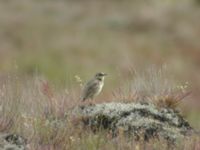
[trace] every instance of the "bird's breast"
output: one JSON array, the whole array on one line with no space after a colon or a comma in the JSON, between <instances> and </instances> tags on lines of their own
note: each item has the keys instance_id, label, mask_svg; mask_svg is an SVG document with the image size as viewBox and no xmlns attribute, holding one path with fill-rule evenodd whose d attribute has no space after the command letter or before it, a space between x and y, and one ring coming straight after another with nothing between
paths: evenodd
<instances>
[{"instance_id":1,"label":"bird's breast","mask_svg":"<svg viewBox=\"0 0 200 150\"><path fill-rule=\"evenodd\" d=\"M96 95L98 95L102 90L104 83L100 82L102 83L99 83L99 88L97 90Z\"/></svg>"}]
</instances>

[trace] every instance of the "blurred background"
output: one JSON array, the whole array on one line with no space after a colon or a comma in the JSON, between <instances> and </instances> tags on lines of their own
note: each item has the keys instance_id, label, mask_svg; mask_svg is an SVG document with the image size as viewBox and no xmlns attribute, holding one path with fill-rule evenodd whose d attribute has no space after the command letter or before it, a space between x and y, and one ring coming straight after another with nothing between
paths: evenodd
<instances>
[{"instance_id":1,"label":"blurred background","mask_svg":"<svg viewBox=\"0 0 200 150\"><path fill-rule=\"evenodd\" d=\"M107 72L109 76L106 81L104 96L108 95L114 89L120 86L122 80L126 80L134 78L131 74L132 70L143 70L154 64L159 67L166 63L171 73L178 82L188 82L193 94L184 100L182 104L184 113L191 122L194 127L200 128L200 100L200 76L200 0L167 0L163 1L157 0L55 0L0 0L0 78L16 72L20 76L33 76L37 74L44 76L50 81L61 86L78 86L73 78L77 75L85 81L99 71Z\"/></svg>"}]
</instances>

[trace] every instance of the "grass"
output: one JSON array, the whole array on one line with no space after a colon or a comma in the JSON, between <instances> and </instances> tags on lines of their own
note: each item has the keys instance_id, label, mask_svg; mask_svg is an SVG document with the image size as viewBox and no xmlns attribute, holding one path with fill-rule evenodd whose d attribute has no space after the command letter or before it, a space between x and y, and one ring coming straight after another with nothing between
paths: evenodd
<instances>
[{"instance_id":1,"label":"grass","mask_svg":"<svg viewBox=\"0 0 200 150\"><path fill-rule=\"evenodd\" d=\"M131 138L126 138L123 133L119 131L119 136L113 139L109 132L100 130L95 133L81 125L80 121L72 117L68 114L73 108L79 104L79 90L75 89L56 88L53 84L41 77L29 78L22 78L15 76L11 76L1 81L0 88L1 119L0 122L0 131L20 134L27 139L28 145L28 149L38 150L53 149L79 150L122 149L133 149L137 150L144 149L169 149L169 145L161 139L159 140L154 140L147 142L141 141L136 141ZM144 98L152 98L152 95L165 94L160 91L166 92L166 86L169 94L173 93L174 88L163 84L159 84L159 89L151 91L152 87L155 87L164 80L169 83L171 81L165 77L165 69L157 70L155 68L145 72L142 77L138 72L138 77L134 76L134 81L129 94L122 92L126 88L121 87L121 91L117 91L115 95L112 99L112 101L119 101L123 102L138 101L144 100ZM187 139L176 146L179 149L187 149L189 144L195 149L199 148L199 137L192 137L191 139ZM159 104L156 98L150 100L157 103L159 107L171 107L168 103L167 99L162 100ZM82 86L82 80L76 75L77 82ZM96 103L107 102L103 99L99 99ZM173 104L177 102L175 98L169 100ZM129 96L132 91L136 91L134 96ZM155 78L149 82L148 78ZM174 95L172 96L177 96L179 92ZM179 101L184 97L180 97Z\"/></svg>"},{"instance_id":2,"label":"grass","mask_svg":"<svg viewBox=\"0 0 200 150\"><path fill-rule=\"evenodd\" d=\"M183 99L191 94L191 92L189 88L188 82L184 83L180 85L174 80L166 65L165 65L158 69L154 66L149 67L146 71L140 72L135 71L137 70L131 71L132 76L133 76L131 80L123 81L120 87L120 88L113 92L113 98L118 99L126 101L145 101L149 102L150 101L159 107L165 107L176 108L176 107Z\"/></svg>"}]
</instances>

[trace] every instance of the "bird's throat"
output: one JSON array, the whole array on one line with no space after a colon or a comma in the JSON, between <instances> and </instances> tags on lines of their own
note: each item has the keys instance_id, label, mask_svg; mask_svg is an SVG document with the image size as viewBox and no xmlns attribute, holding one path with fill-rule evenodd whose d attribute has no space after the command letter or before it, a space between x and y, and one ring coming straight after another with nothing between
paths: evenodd
<instances>
[{"instance_id":1,"label":"bird's throat","mask_svg":"<svg viewBox=\"0 0 200 150\"><path fill-rule=\"evenodd\" d=\"M97 78L98 81L103 81L105 79L101 78Z\"/></svg>"}]
</instances>

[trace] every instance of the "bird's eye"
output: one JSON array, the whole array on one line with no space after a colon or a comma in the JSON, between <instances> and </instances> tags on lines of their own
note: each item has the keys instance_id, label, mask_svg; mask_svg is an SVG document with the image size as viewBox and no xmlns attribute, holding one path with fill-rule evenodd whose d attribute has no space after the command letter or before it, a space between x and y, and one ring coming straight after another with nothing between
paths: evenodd
<instances>
[{"instance_id":1,"label":"bird's eye","mask_svg":"<svg viewBox=\"0 0 200 150\"><path fill-rule=\"evenodd\" d=\"M106 74L102 73L97 73L96 76L98 77L102 77Z\"/></svg>"}]
</instances>

